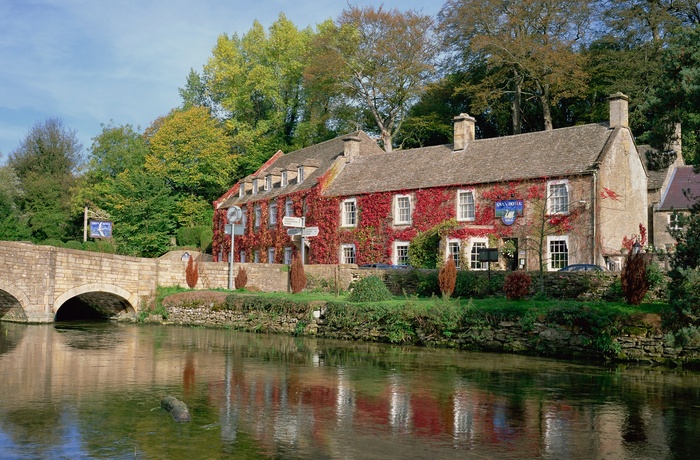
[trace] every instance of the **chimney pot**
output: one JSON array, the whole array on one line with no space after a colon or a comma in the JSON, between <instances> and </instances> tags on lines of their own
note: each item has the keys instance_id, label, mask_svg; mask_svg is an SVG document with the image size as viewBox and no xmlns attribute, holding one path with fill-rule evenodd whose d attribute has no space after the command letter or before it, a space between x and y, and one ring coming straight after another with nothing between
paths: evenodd
<instances>
[{"instance_id":1,"label":"chimney pot","mask_svg":"<svg viewBox=\"0 0 700 460\"><path fill-rule=\"evenodd\" d=\"M615 128L620 127L627 128L629 127L628 120L628 105L629 97L621 92L617 92L609 97L610 105L610 128Z\"/></svg>"},{"instance_id":2,"label":"chimney pot","mask_svg":"<svg viewBox=\"0 0 700 460\"><path fill-rule=\"evenodd\" d=\"M455 151L464 150L470 141L475 140L475 119L467 114L463 113L458 116L454 117L454 145L453 150Z\"/></svg>"},{"instance_id":3,"label":"chimney pot","mask_svg":"<svg viewBox=\"0 0 700 460\"><path fill-rule=\"evenodd\" d=\"M343 155L346 159L346 163L350 163L356 159L359 155L360 151L360 138L357 136L351 136L349 137L343 138L344 144L344 150Z\"/></svg>"}]
</instances>

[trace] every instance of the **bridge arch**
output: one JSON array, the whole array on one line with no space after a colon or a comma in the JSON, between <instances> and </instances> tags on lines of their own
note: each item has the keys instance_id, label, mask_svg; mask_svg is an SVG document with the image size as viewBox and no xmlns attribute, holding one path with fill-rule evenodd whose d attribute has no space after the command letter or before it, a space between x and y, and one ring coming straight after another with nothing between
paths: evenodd
<instances>
[{"instance_id":1,"label":"bridge arch","mask_svg":"<svg viewBox=\"0 0 700 460\"><path fill-rule=\"evenodd\" d=\"M138 309L138 296L121 287L114 285L102 283L90 283L69 289L57 297L53 302L52 311L54 315L70 300L76 298L82 299L85 303L90 304L97 302L108 304L103 310L110 310L113 315L125 310L129 313L135 313ZM116 302L113 300L116 296Z\"/></svg>"},{"instance_id":2,"label":"bridge arch","mask_svg":"<svg viewBox=\"0 0 700 460\"><path fill-rule=\"evenodd\" d=\"M12 319L27 321L26 311L30 304L29 297L20 289L11 284L3 283L3 287L0 290L0 318L4 318L6 315L16 317Z\"/></svg>"}]
</instances>

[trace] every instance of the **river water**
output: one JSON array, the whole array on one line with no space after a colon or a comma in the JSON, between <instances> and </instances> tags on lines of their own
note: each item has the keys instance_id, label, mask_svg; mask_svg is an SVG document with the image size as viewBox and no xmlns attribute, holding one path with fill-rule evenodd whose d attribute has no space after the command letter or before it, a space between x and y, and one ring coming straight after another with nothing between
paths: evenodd
<instances>
[{"instance_id":1,"label":"river water","mask_svg":"<svg viewBox=\"0 0 700 460\"><path fill-rule=\"evenodd\" d=\"M700 372L636 366L597 366L526 357L241 333L227 330L104 323L71 323L44 325L0 324L0 459L219 459L444 459L461 458L629 459L700 458ZM169 394L188 404L192 422L179 424L160 405L160 399Z\"/></svg>"}]
</instances>

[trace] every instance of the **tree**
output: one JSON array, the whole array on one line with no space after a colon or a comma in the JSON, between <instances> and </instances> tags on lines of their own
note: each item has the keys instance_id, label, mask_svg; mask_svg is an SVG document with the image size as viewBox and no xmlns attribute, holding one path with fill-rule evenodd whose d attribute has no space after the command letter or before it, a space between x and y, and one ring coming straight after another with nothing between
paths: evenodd
<instances>
[{"instance_id":1,"label":"tree","mask_svg":"<svg viewBox=\"0 0 700 460\"><path fill-rule=\"evenodd\" d=\"M342 107L353 107L367 113L379 134L385 151L392 151L394 137L399 130L407 111L421 93L431 77L434 70L435 45L432 32L433 24L432 18L411 10L403 13L393 9L351 6L340 14L337 23L329 22L322 25L313 44L312 56L306 73L310 78L312 86L321 87L343 99ZM366 126L365 120L358 120L358 124Z\"/></svg>"},{"instance_id":2,"label":"tree","mask_svg":"<svg viewBox=\"0 0 700 460\"><path fill-rule=\"evenodd\" d=\"M440 268L438 278L440 290L442 294L445 299L449 298L452 294L454 290L456 282L457 273L456 269L456 265L453 258L449 257L445 265Z\"/></svg>"},{"instance_id":3,"label":"tree","mask_svg":"<svg viewBox=\"0 0 700 460\"><path fill-rule=\"evenodd\" d=\"M20 182L23 195L16 200L21 214L25 216L31 232L31 240L40 241L50 238L65 239L75 238L82 231L81 218L71 213L71 188L75 182L76 175L81 164L81 155L82 147L77 140L75 131L65 128L59 118L50 118L44 121L36 123L31 129L18 148L10 154L8 164L15 172Z\"/></svg>"},{"instance_id":4,"label":"tree","mask_svg":"<svg viewBox=\"0 0 700 460\"><path fill-rule=\"evenodd\" d=\"M9 165L0 166L0 240L16 240L29 239L31 235L27 224L20 211L18 203L24 192L20 181L13 169Z\"/></svg>"},{"instance_id":5,"label":"tree","mask_svg":"<svg viewBox=\"0 0 700 460\"><path fill-rule=\"evenodd\" d=\"M581 94L585 88L586 76L582 70L580 55L575 52L575 45L583 38L590 20L592 0L565 0L557 3L546 0L526 0L518 3L505 0L448 0L438 14L440 34L445 48L451 52L451 65L462 71L475 67L486 66L488 70L480 84L473 87L484 104L498 99L506 92L512 102L513 132L519 134L521 123L520 113L523 97L535 97L539 102L545 131L553 129L551 110L561 99Z\"/></svg>"}]
</instances>

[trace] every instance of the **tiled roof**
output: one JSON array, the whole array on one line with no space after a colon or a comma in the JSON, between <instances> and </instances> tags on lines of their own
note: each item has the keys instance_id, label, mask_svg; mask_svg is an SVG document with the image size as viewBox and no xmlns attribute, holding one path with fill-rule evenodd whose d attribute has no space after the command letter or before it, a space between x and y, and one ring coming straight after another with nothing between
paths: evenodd
<instances>
[{"instance_id":1,"label":"tiled roof","mask_svg":"<svg viewBox=\"0 0 700 460\"><path fill-rule=\"evenodd\" d=\"M314 166L318 168L307 176L302 183L298 184L291 180L287 186L280 188L279 183L269 191L260 190L255 196L248 193L243 197L236 195L223 202L220 207L225 208L235 205L243 205L248 202L272 198L281 194L287 194L302 190L312 189L316 184L318 179L331 167L333 163L344 151L344 139L353 136L360 138L360 157L367 155L381 154L385 152L367 134L361 131L357 131L343 136L282 155L265 169L258 172L258 177L264 177L269 171L276 170L282 171L287 170L295 171L298 165Z\"/></svg>"},{"instance_id":2,"label":"tiled roof","mask_svg":"<svg viewBox=\"0 0 700 460\"><path fill-rule=\"evenodd\" d=\"M694 172L693 166L682 166L675 169L668 188L663 197L659 210L663 211L688 209L700 196L700 175Z\"/></svg>"},{"instance_id":3,"label":"tiled roof","mask_svg":"<svg viewBox=\"0 0 700 460\"><path fill-rule=\"evenodd\" d=\"M344 170L328 187L325 193L334 197L376 192L404 190L454 185L464 185L546 177L559 177L587 172L595 167L615 131L606 122L497 138L471 140L463 151L452 151L452 145L446 145L413 149L377 155L364 156L345 166Z\"/></svg>"}]
</instances>

